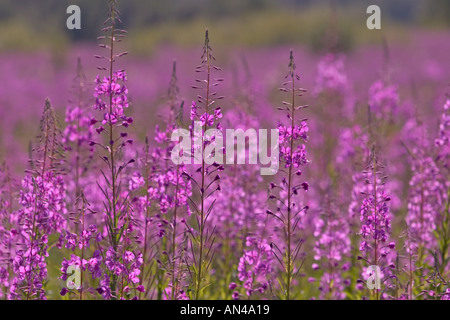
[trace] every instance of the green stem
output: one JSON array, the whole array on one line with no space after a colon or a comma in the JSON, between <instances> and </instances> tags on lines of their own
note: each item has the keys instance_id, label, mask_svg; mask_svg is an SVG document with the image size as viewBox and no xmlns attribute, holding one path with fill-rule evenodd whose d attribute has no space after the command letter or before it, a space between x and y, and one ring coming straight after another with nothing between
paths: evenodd
<instances>
[{"instance_id":1,"label":"green stem","mask_svg":"<svg viewBox=\"0 0 450 320\"><path fill-rule=\"evenodd\" d=\"M112 120L113 106L112 86L113 72L114 50L114 46L115 38L114 40L115 30L115 10L114 6L111 6L111 24L110 47L110 63L109 68L110 84L109 92L110 90L109 99L109 115L108 119L109 133L109 139L108 143L110 147L110 166L111 172L112 204L112 208L113 218L112 216L113 227L111 228L111 232L112 246L115 253L117 249L118 241L116 234L118 222L118 219L116 209L117 196L116 193L116 185L114 147L114 134ZM112 274L111 288L112 298L117 300L117 278L115 274Z\"/></svg>"},{"instance_id":2,"label":"green stem","mask_svg":"<svg viewBox=\"0 0 450 320\"><path fill-rule=\"evenodd\" d=\"M201 200L200 229L200 242L199 244L200 248L199 252L197 276L196 279L196 284L195 299L198 300L200 296L201 285L203 268L203 261L204 239L204 229L205 225L204 216L205 194L204 185L205 187L205 170L204 151L205 147L204 138L204 134L207 128L206 120L203 129L201 142L202 146L202 167L201 171L202 175L201 188ZM205 113L208 113L209 100L210 86L210 57L209 46L208 33L206 33L205 45L206 51L207 75L205 109Z\"/></svg>"}]
</instances>

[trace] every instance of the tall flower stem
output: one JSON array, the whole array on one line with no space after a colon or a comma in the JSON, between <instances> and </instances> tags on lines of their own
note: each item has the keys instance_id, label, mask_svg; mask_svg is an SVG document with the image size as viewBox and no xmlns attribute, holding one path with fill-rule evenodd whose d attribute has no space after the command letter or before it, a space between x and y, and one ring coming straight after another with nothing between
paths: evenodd
<instances>
[{"instance_id":1,"label":"tall flower stem","mask_svg":"<svg viewBox=\"0 0 450 320\"><path fill-rule=\"evenodd\" d=\"M292 163L289 167L288 174L288 187L287 185L288 193L287 222L287 268L286 272L287 276L286 285L286 299L290 301L291 295L291 285L293 269L292 261L291 244L292 231L291 228L291 218L292 206L291 202L292 178L292 170L293 166ZM295 65L293 61L293 55L291 50L290 56L291 78L292 83L291 110L291 132L293 132L295 125ZM293 154L294 142L294 138L292 134L290 141L290 149L289 158L292 159Z\"/></svg>"},{"instance_id":2,"label":"tall flower stem","mask_svg":"<svg viewBox=\"0 0 450 320\"><path fill-rule=\"evenodd\" d=\"M282 239L283 250L278 247L276 243L272 242L273 253L280 264L281 268L280 273L281 297L287 300L292 299L292 283L301 268L302 263L297 266L295 265L304 242L303 240L297 237L295 232L300 226L301 219L303 214L308 208L308 206L300 206L298 200L293 197L299 195L298 191L302 189L306 192L309 186L307 182L297 183L295 179L302 175L301 167L308 165L306 146L301 142L307 142L307 137L308 127L305 119L297 121L295 112L301 109L308 107L307 105L295 105L296 101L296 96L302 96L306 90L302 88L295 88L296 82L301 79L297 73L292 50L291 49L288 67L289 71L285 78L288 79L279 90L290 94L290 102L283 101L284 107L278 109L286 112L287 118L290 120L288 126L281 123L278 124L279 137L279 143L280 147L279 151L280 161L284 161L283 177L280 185L273 183L270 184L270 190L274 189L279 190L279 196L270 191L269 199L276 200L278 204L276 214L268 209L266 213L281 221L283 233Z\"/></svg>"},{"instance_id":3,"label":"tall flower stem","mask_svg":"<svg viewBox=\"0 0 450 320\"><path fill-rule=\"evenodd\" d=\"M115 253L117 250L118 241L117 236L117 231L118 221L116 203L117 205L116 175L115 158L114 133L112 120L113 110L113 97L112 93L113 75L114 53L115 33L116 13L115 0L110 1L110 20L111 24L110 28L109 44L110 48L109 53L110 53L109 60L109 80L110 78L109 87L109 115L108 119L109 135L109 139L108 143L109 147L109 152L111 176L111 187L112 197L111 201L112 217L110 217L113 223L111 233L112 246ZM111 291L113 299L117 299L117 277L113 272L111 282Z\"/></svg>"},{"instance_id":4,"label":"tall flower stem","mask_svg":"<svg viewBox=\"0 0 450 320\"><path fill-rule=\"evenodd\" d=\"M172 285L173 287L171 291L171 300L175 300L178 289L178 281L176 256L177 248L176 238L177 234L177 215L179 186L179 171L180 169L178 164L176 167L176 182L175 197L175 201L174 199L175 205L173 215L173 222L172 245Z\"/></svg>"},{"instance_id":5,"label":"tall flower stem","mask_svg":"<svg viewBox=\"0 0 450 320\"><path fill-rule=\"evenodd\" d=\"M112 204L114 227L114 231L116 230L117 226L116 201L116 183L115 170L114 147L114 135L112 122L113 106L113 97L110 93L109 98L109 109L110 115L108 120L109 130L110 159L111 163L112 195ZM110 65L109 70L110 82L109 89L112 93L113 66L114 58L114 43L115 21L115 12L114 7L112 7L111 14L111 24L110 47ZM113 236L113 245L115 251L117 247L117 240L114 233Z\"/></svg>"},{"instance_id":6,"label":"tall flower stem","mask_svg":"<svg viewBox=\"0 0 450 320\"><path fill-rule=\"evenodd\" d=\"M175 300L179 291L179 274L178 274L181 263L181 256L177 258L177 230L178 224L177 220L178 216L178 212L180 191L180 165L177 163L175 172L176 174L175 188L174 203L172 222L173 228L172 232L171 255L172 253L171 262L171 270L172 274L171 281L172 286L171 295L171 300ZM172 74L170 84L168 91L169 101L171 109L168 125L172 125L172 122L176 122L177 127L182 124L182 112L183 102L181 105L178 116L175 114L177 110L175 110L178 96L177 75L176 61L173 61ZM177 259L178 261L178 267L177 264Z\"/></svg>"},{"instance_id":7,"label":"tall flower stem","mask_svg":"<svg viewBox=\"0 0 450 320\"><path fill-rule=\"evenodd\" d=\"M145 268L147 260L148 241L149 225L150 200L149 187L150 187L149 180L150 173L149 154L149 144L148 137L146 137L145 142L145 150L144 169L144 173L146 178L145 181L145 206L144 229L144 238L143 261L143 270L140 275L140 283L143 283L145 272ZM143 292L139 292L139 297L141 298Z\"/></svg>"},{"instance_id":8,"label":"tall flower stem","mask_svg":"<svg viewBox=\"0 0 450 320\"><path fill-rule=\"evenodd\" d=\"M80 278L79 299L83 301L83 289L84 291L83 284L83 275L84 277L83 268L83 262L85 255L85 240L86 239L82 238L81 255ZM81 194L80 195L82 203L81 210L81 215L82 233L82 237L84 237L85 225L85 215L86 207L85 209L86 201L86 200L81 190Z\"/></svg>"},{"instance_id":9,"label":"tall flower stem","mask_svg":"<svg viewBox=\"0 0 450 320\"><path fill-rule=\"evenodd\" d=\"M202 109L201 114L198 114L197 103L194 101L191 106L191 136L195 141L192 158L194 159L194 164L201 164L193 174L202 176L196 179L188 173L182 172L187 179L194 181L195 185L199 190L199 195L200 199L198 205L190 196L188 199L195 212L195 219L197 223L198 231L195 235L191 233L195 238L191 242L192 255L195 272L188 271L191 275L194 289L194 298L197 299L201 298L202 282L207 270L211 265L214 254L213 250L215 227L210 233L207 228L207 220L213 209L216 200L208 201L212 194L221 189L219 183L220 177L218 171L224 170L223 159L220 159L221 155L214 153L214 159L209 158L206 162L204 155L206 148L212 145L215 146L215 135L206 137L207 128L217 125L217 129L212 129L221 133L221 125L218 120L222 118L221 107L214 107L216 101L224 97L216 97L217 93L212 91L212 88L218 85L223 79L211 79L212 69L222 70L213 64L214 57L210 45L208 30L206 30L201 65L197 66L195 72L206 72L206 79L196 79L196 82L201 84L201 86L193 86L194 89L199 89L204 90L204 96L198 94L198 101ZM197 123L196 119L201 122L201 133L194 129ZM213 173L215 177L212 179L208 179ZM211 80L217 82L211 84ZM201 156L201 161L197 158ZM216 186L214 190L209 190ZM197 142L201 143L200 147ZM210 159L213 163L209 163Z\"/></svg>"},{"instance_id":10,"label":"tall flower stem","mask_svg":"<svg viewBox=\"0 0 450 320\"><path fill-rule=\"evenodd\" d=\"M45 176L45 172L47 160L48 149L50 130L50 115L52 112L50 101L47 99L45 103L44 116L43 122L44 146L43 161L41 171L40 171L42 182L44 182ZM31 240L30 253L30 265L33 266L33 259L34 255L32 254L34 245L36 241L37 234L36 221L37 212L38 208L37 206L39 201L41 201L41 197L37 195L36 200L34 204L34 211L32 222ZM32 292L31 287L31 283L34 282L32 275L33 273L29 273L29 279L28 279L30 287L28 291L27 290L26 300L30 300L30 293Z\"/></svg>"},{"instance_id":11,"label":"tall flower stem","mask_svg":"<svg viewBox=\"0 0 450 320\"><path fill-rule=\"evenodd\" d=\"M99 187L106 199L105 225L108 232L109 259L120 260L122 255L118 252L129 235L128 212L129 201L128 194L121 193L121 174L127 165L134 163L134 159L119 165L122 158L120 153L128 144L132 144L133 139L128 139L128 134L124 132L118 133L119 128L128 128L133 122L132 118L125 115L124 109L129 108L129 102L127 97L128 91L125 85L127 79L125 70L114 70L115 59L124 56L126 52L115 54L115 43L121 42L127 31L116 28L118 22L121 22L116 0L109 0L109 15L105 23L106 27L101 30L108 35L97 38L104 41L98 45L108 50L107 56L94 56L100 59L106 59L108 68L98 66L98 69L107 71L108 76L101 79L97 74L95 92L95 103L94 108L104 112L103 119L100 120L102 124L96 130L98 134L104 134L108 141L104 143L93 143L100 146L107 153L100 158L106 163L107 170L101 170L106 185L106 189L99 183ZM103 279L103 283L108 290L104 297L118 299L118 280L124 270L116 266L115 270L109 270ZM140 279L134 276L134 270L130 280L135 283ZM92 119L91 124L97 123L98 119ZM126 259L132 259L129 253Z\"/></svg>"},{"instance_id":12,"label":"tall flower stem","mask_svg":"<svg viewBox=\"0 0 450 320\"><path fill-rule=\"evenodd\" d=\"M204 138L204 134L202 134L201 143L202 148L202 152L201 187L201 195L200 193L201 201L200 224L200 236L198 264L198 271L196 279L196 283L195 300L199 299L202 279L203 256L204 242L204 235L205 221L204 216L205 196L204 192L205 186L205 166L204 151L205 147ZM208 113L208 108L210 99L209 95L210 91L210 48L209 43L208 30L206 30L205 39L206 60L207 74L206 85L205 108L205 113ZM205 124L203 127L203 133L207 130L207 123L205 120Z\"/></svg>"},{"instance_id":13,"label":"tall flower stem","mask_svg":"<svg viewBox=\"0 0 450 320\"><path fill-rule=\"evenodd\" d=\"M373 265L378 265L378 237L377 224L378 226L377 219L377 199L378 195L377 182L377 161L375 151L375 143L373 147L372 172L373 182L374 216L374 258ZM375 293L376 300L379 300L379 290L376 288L374 289Z\"/></svg>"},{"instance_id":14,"label":"tall flower stem","mask_svg":"<svg viewBox=\"0 0 450 320\"><path fill-rule=\"evenodd\" d=\"M439 268L440 273L444 275L445 270L447 266L448 255L450 244L450 186L447 189L446 201L442 219L442 237L439 242L440 244L440 251L441 257L440 270Z\"/></svg>"}]
</instances>

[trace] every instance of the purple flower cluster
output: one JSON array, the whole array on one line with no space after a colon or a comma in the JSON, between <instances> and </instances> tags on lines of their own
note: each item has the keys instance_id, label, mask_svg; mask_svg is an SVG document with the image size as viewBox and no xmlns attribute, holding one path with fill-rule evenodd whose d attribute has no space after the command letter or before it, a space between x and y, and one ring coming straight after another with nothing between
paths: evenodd
<instances>
[{"instance_id":1,"label":"purple flower cluster","mask_svg":"<svg viewBox=\"0 0 450 320\"><path fill-rule=\"evenodd\" d=\"M304 143L308 138L307 134L309 130L305 120L296 118L296 112L307 106L297 105L295 98L304 94L305 89L296 87L296 81L300 81L300 77L297 73L292 50L290 52L289 71L286 77L287 80L279 91L291 94L291 102L282 102L286 107L278 109L285 111L289 124L285 125L280 123L278 127L280 133L279 144L279 161L284 164L283 176L279 185L271 181L269 200L276 200L276 212L267 209L267 214L277 219L282 224L276 228L281 231L277 240L278 245L274 245L273 253L280 264L280 282L284 282L280 295L289 301L291 297L291 288L294 276L298 271L298 267L295 263L300 256L300 252L304 240L300 236L298 230L304 227L302 221L308 206L301 205L300 190L308 191L309 185L307 181L299 182L299 178L302 174L302 168L308 164L306 147Z\"/></svg>"},{"instance_id":2,"label":"purple flower cluster","mask_svg":"<svg viewBox=\"0 0 450 320\"><path fill-rule=\"evenodd\" d=\"M344 278L343 273L349 269L349 264L344 262L350 254L351 246L349 235L350 228L348 222L344 217L337 214L337 208L330 203L326 207L321 217L316 219L315 224L314 236L316 240L314 247L314 260L318 262L312 265L314 270L323 269L323 274L321 278L319 287L321 299L344 299L346 295L344 290L350 283L349 279Z\"/></svg>"},{"instance_id":3,"label":"purple flower cluster","mask_svg":"<svg viewBox=\"0 0 450 320\"><path fill-rule=\"evenodd\" d=\"M380 79L372 84L369 90L369 105L371 110L375 115L379 119L391 119L394 114L398 111L399 105L399 100L398 89L396 85L390 85Z\"/></svg>"},{"instance_id":4,"label":"purple flower cluster","mask_svg":"<svg viewBox=\"0 0 450 320\"><path fill-rule=\"evenodd\" d=\"M392 216L390 210L389 203L391 199L386 191L385 184L386 177L382 175L381 169L384 167L378 162L377 157L373 148L371 155L370 164L365 172L366 176L366 191L362 194L366 195L362 203L360 213L361 227L359 233L362 239L360 245L361 256L358 256L358 260L364 260L368 265L364 268L363 277L365 281L372 275L369 266L379 266L381 273L381 281L387 285L385 282L392 277L390 270L396 267L393 261L395 252L395 242L390 239L392 226L391 225ZM377 300L379 297L380 289L373 289Z\"/></svg>"},{"instance_id":5,"label":"purple flower cluster","mask_svg":"<svg viewBox=\"0 0 450 320\"><path fill-rule=\"evenodd\" d=\"M113 72L112 80L110 77L104 77L101 81L100 76L96 76L95 84L96 84L94 93L95 101L94 109L105 111L103 118L101 121L102 125L95 129L99 134L105 130L104 126L109 124L114 125L120 125L126 128L133 123L133 118L126 116L124 110L129 107L129 103L127 95L128 91L124 83L127 81L126 72L123 70ZM97 123L97 120L91 119L91 125Z\"/></svg>"},{"instance_id":6,"label":"purple flower cluster","mask_svg":"<svg viewBox=\"0 0 450 320\"><path fill-rule=\"evenodd\" d=\"M242 286L245 290L247 297L251 297L256 292L263 294L269 287L271 279L273 255L272 249L265 239L249 236L246 240L246 247L242 256L239 261L238 268L238 279L242 282ZM239 291L233 291L233 299L235 300L239 299ZM230 289L235 290L237 286L234 282L230 284Z\"/></svg>"},{"instance_id":7,"label":"purple flower cluster","mask_svg":"<svg viewBox=\"0 0 450 320\"><path fill-rule=\"evenodd\" d=\"M390 198L383 189L382 191L377 190L376 194L370 195L364 199L361 208L361 220L362 224L360 234L362 236L363 240L360 245L360 251L368 253L366 252L377 250L380 255L373 262L376 264L381 256L386 254L387 248L391 248L392 244L388 242L391 229L391 217L388 204ZM372 240L376 244L372 246Z\"/></svg>"},{"instance_id":8,"label":"purple flower cluster","mask_svg":"<svg viewBox=\"0 0 450 320\"><path fill-rule=\"evenodd\" d=\"M284 160L286 169L292 165L297 171L297 175L301 175L301 167L305 166L308 162L307 157L307 153L305 144L298 144L296 148L291 152L291 144L292 140L297 142L300 141L307 141L308 126L306 122L302 121L300 125L295 125L292 127L283 125L282 123L278 124L278 128L280 136L279 142L280 144L280 159Z\"/></svg>"},{"instance_id":9,"label":"purple flower cluster","mask_svg":"<svg viewBox=\"0 0 450 320\"><path fill-rule=\"evenodd\" d=\"M16 236L18 245L13 262L13 269L15 276L12 281L10 289L10 299L17 299L23 298L30 299L41 299L45 298L45 291L43 287L45 281L47 277L47 268L46 257L48 257L48 236L56 232L62 233L66 226L66 221L64 215L66 214L65 197L65 187L62 177L57 175L53 171L48 171L42 176L28 176L23 179L20 195L20 205L23 207L17 212L19 229Z\"/></svg>"},{"instance_id":10,"label":"purple flower cluster","mask_svg":"<svg viewBox=\"0 0 450 320\"><path fill-rule=\"evenodd\" d=\"M345 57L341 55L337 55L330 53L322 57L318 63L317 68L317 74L315 86L315 94L319 94L324 91L332 91L345 93L348 89L349 84L345 70Z\"/></svg>"},{"instance_id":11,"label":"purple flower cluster","mask_svg":"<svg viewBox=\"0 0 450 320\"><path fill-rule=\"evenodd\" d=\"M199 108L196 101L192 101L190 112L190 119L192 122L189 128L191 134L193 146L192 145L191 153L192 157L197 161L204 161L203 156L203 152L206 147L213 148L216 146L216 137L215 135L219 133L222 134L222 126L220 120L222 117L221 107L216 107L213 112L206 108L204 113L199 112ZM199 121L202 127L202 131L200 132L194 130L194 122ZM208 127L215 127L216 131L210 135L206 135L204 131L212 128ZM199 160L197 154L200 153L203 160L200 159ZM216 156L214 150L210 156ZM225 152L223 148L223 152Z\"/></svg>"},{"instance_id":12,"label":"purple flower cluster","mask_svg":"<svg viewBox=\"0 0 450 320\"><path fill-rule=\"evenodd\" d=\"M173 146L173 142L169 142L171 133L175 129L175 125L167 125L166 130L161 131L158 125L155 130L155 140L159 145L152 151L152 163L154 163L153 169L148 178L152 183L148 190L151 200L156 200L159 205L161 213L165 214L176 207L185 207L189 216L191 213L188 203L188 197L191 196L192 183L183 179L182 174L186 168L182 163L177 167L172 165L168 165L167 162L170 157ZM170 192L171 188L177 192L175 193ZM145 180L140 179L141 186Z\"/></svg>"},{"instance_id":13,"label":"purple flower cluster","mask_svg":"<svg viewBox=\"0 0 450 320\"><path fill-rule=\"evenodd\" d=\"M0 298L7 298L7 294L10 284L10 274L12 262L12 256L14 248L14 238L18 231L14 227L16 224L16 216L13 212L13 196L11 188L12 183L8 168L5 163L1 163L0 166L0 242Z\"/></svg>"},{"instance_id":14,"label":"purple flower cluster","mask_svg":"<svg viewBox=\"0 0 450 320\"><path fill-rule=\"evenodd\" d=\"M450 160L450 98L447 98L444 106L444 110L441 118L441 122L439 126L439 137L435 140L435 144L438 149L438 161L442 163L444 167L450 170L449 166Z\"/></svg>"},{"instance_id":15,"label":"purple flower cluster","mask_svg":"<svg viewBox=\"0 0 450 320\"><path fill-rule=\"evenodd\" d=\"M71 108L69 105L66 112L66 117L65 119L66 127L63 133L62 143L66 146L66 150L71 150L73 147L69 145L71 143L76 146L84 145L88 145L92 139L92 132L90 129L91 117L83 110L79 106Z\"/></svg>"},{"instance_id":16,"label":"purple flower cluster","mask_svg":"<svg viewBox=\"0 0 450 320\"><path fill-rule=\"evenodd\" d=\"M413 174L409 184L410 186L408 200L408 214L406 218L411 236L416 245L423 249L432 250L436 250L436 239L433 232L436 228L436 224L439 223L438 218L440 214L440 210L444 206L442 196L445 192L444 187L441 182L442 180L439 170L432 158L421 154L421 152L416 153L417 158L413 160L412 169Z\"/></svg>"}]
</instances>

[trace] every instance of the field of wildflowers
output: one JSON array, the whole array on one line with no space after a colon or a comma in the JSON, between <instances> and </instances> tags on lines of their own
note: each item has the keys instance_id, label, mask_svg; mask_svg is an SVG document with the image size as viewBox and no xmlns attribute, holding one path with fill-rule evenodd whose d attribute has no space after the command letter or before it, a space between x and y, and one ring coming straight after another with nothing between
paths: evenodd
<instances>
[{"instance_id":1,"label":"field of wildflowers","mask_svg":"<svg viewBox=\"0 0 450 320\"><path fill-rule=\"evenodd\" d=\"M126 49L127 32L122 27L115 0L104 1L109 16L98 36L99 47L80 43L61 57L42 52L14 54L6 52L0 53L0 256L0 298L17 300L52 299L251 300L255 299L450 300L450 42L449 32L415 32L407 43L391 43L380 36L380 46L365 45L346 53L338 51L331 40L326 51L319 54L300 46L215 51L214 30L197 35L204 43L202 48L182 50L163 45L149 57L133 57ZM231 150L221 148L218 136L227 129L278 129L278 172L273 175L260 175L261 163L250 163L251 140L235 156L237 164L221 162ZM171 139L174 129L188 129L194 146L181 152L193 163L173 163L172 153L178 142ZM201 156L209 149L215 161ZM202 124L200 132L193 129L196 123ZM206 129L216 129L212 135L206 135Z\"/></svg>"}]
</instances>

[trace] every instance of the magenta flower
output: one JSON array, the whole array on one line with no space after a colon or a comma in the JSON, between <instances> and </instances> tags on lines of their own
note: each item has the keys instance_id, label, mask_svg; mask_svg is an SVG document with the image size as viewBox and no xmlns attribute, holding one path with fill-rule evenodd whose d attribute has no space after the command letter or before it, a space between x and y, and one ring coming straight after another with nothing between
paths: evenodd
<instances>
[{"instance_id":1,"label":"magenta flower","mask_svg":"<svg viewBox=\"0 0 450 320\"><path fill-rule=\"evenodd\" d=\"M316 240L314 247L314 260L321 263L321 268L316 262L311 266L315 270L323 269L324 273L319 281L320 299L342 299L346 298L345 289L349 284L349 280L342 275L348 266L344 262L350 256L351 245L349 235L349 225L344 216L339 215L336 206L331 203L327 203L322 215L316 219L315 224L314 236Z\"/></svg>"},{"instance_id":2,"label":"magenta flower","mask_svg":"<svg viewBox=\"0 0 450 320\"><path fill-rule=\"evenodd\" d=\"M397 86L387 84L379 79L370 87L369 92L369 105L371 110L375 115L379 119L391 119L394 114L398 111L399 103L399 99Z\"/></svg>"}]
</instances>

